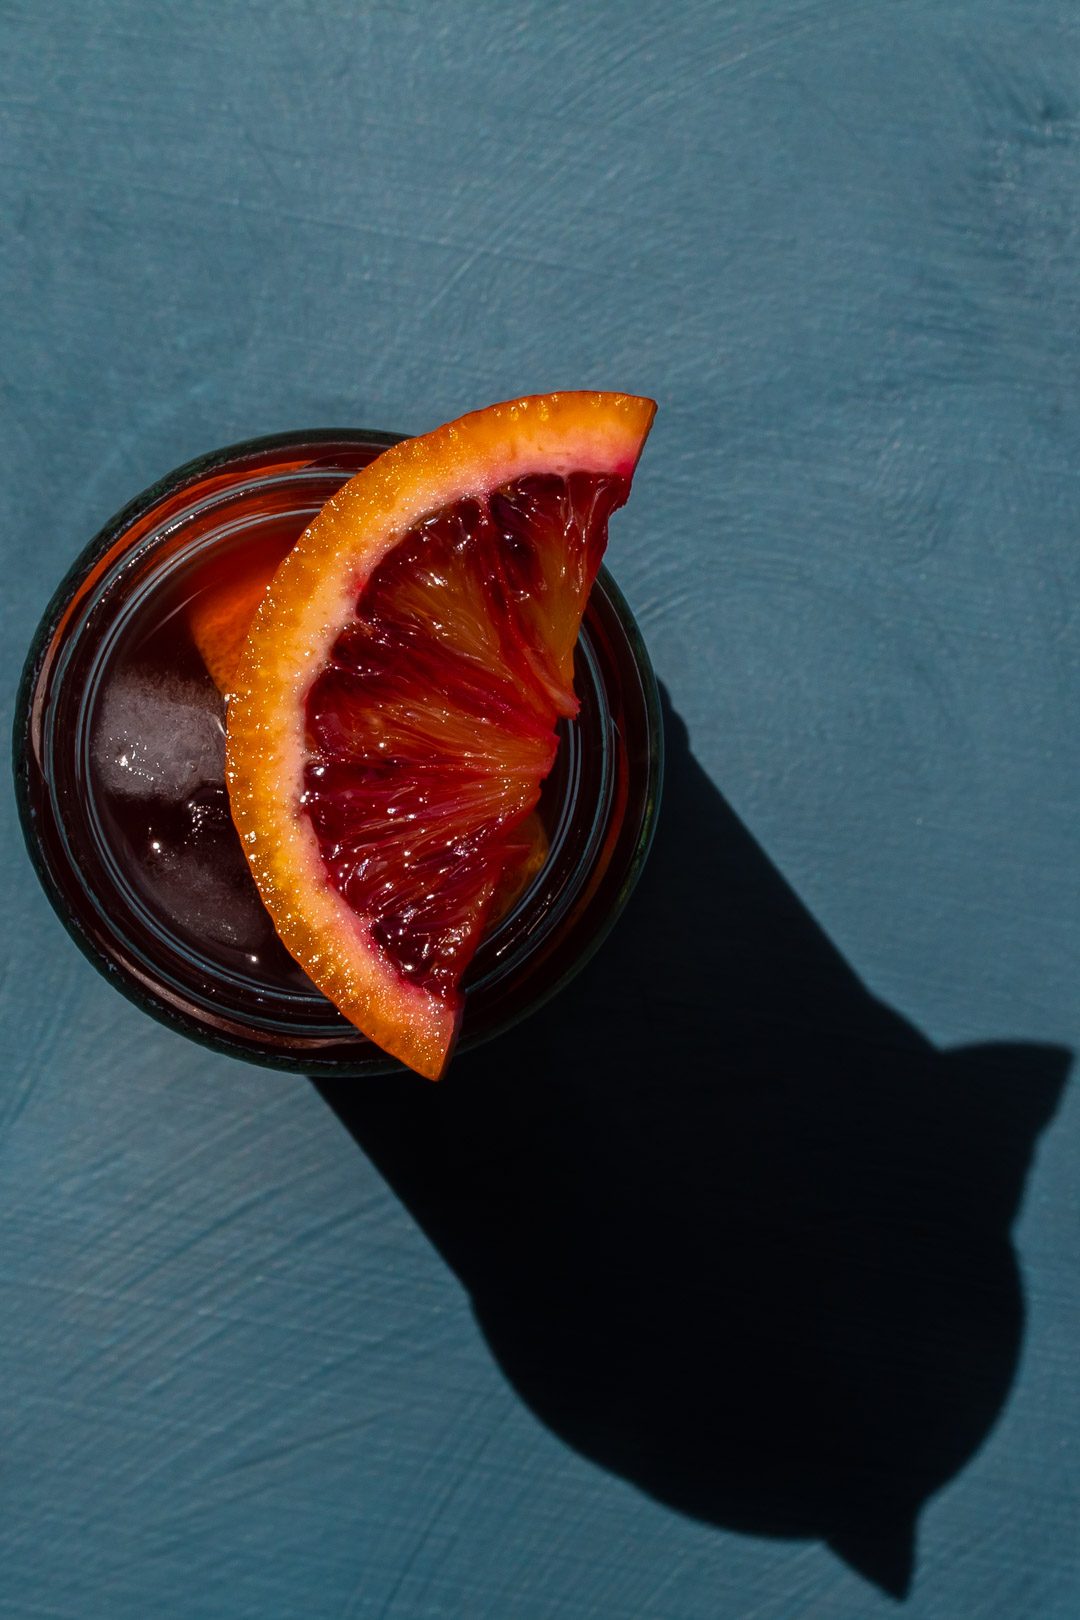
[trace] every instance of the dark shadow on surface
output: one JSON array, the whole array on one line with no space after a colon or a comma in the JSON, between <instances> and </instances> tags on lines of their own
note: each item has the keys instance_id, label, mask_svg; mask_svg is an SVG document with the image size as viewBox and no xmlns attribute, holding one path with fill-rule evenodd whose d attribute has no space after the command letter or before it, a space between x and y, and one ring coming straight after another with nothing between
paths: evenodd
<instances>
[{"instance_id":1,"label":"dark shadow on surface","mask_svg":"<svg viewBox=\"0 0 1080 1620\"><path fill-rule=\"evenodd\" d=\"M910 1586L919 1508L975 1452L1001 1410L1017 1367L1023 1300L1009 1234L1038 1134L1055 1111L1071 1057L1064 1048L1002 1043L941 1052L866 990L691 757L682 724L668 712L668 771L658 841L639 890L612 938L578 982L516 1033L458 1061L440 1087L407 1075L371 1082L320 1082L318 1089L469 1289L479 1321L507 1377L536 1414L572 1446L680 1511L746 1533L825 1539L850 1565L899 1598Z\"/></svg>"}]
</instances>

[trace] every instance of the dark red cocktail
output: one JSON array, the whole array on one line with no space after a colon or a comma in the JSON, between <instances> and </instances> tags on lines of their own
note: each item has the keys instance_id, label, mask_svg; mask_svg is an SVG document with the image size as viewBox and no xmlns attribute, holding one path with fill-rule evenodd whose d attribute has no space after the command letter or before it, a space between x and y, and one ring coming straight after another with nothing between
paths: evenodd
<instances>
[{"instance_id":1,"label":"dark red cocktail","mask_svg":"<svg viewBox=\"0 0 1080 1620\"><path fill-rule=\"evenodd\" d=\"M30 652L16 715L15 764L24 829L38 872L58 913L86 954L141 1006L188 1034L238 1056L304 1072L372 1073L396 1066L325 1001L280 944L250 877L229 813L223 770L225 704L191 636L190 615L199 597L262 562L276 562L345 479L394 441L389 435L342 432L287 435L236 446L184 467L126 508L87 549L53 599ZM541 871L480 947L467 978L466 1047L507 1027L557 990L598 945L629 893L651 840L661 774L661 729L654 677L629 611L609 577L602 571L590 599L576 658L577 720L563 725L558 760L540 801L550 849Z\"/></svg>"}]
</instances>

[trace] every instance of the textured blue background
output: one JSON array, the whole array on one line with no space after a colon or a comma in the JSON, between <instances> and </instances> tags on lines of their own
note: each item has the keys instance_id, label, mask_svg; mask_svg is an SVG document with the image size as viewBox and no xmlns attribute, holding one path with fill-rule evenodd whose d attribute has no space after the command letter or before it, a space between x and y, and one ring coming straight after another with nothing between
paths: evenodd
<instances>
[{"instance_id":1,"label":"textured blue background","mask_svg":"<svg viewBox=\"0 0 1080 1620\"><path fill-rule=\"evenodd\" d=\"M0 7L4 690L7 703L35 620L78 547L130 495L185 458L248 435L322 423L417 431L493 398L555 386L615 386L656 396L662 412L611 555L700 764L867 986L939 1046L1007 1040L1079 1047L1080 544L1080 17L1067 0L715 0L400 4L8 0ZM766 1539L728 1513L686 1516L569 1444L480 1329L465 1286L478 1242L450 1269L417 1219L310 1086L207 1055L154 1025L107 988L71 947L36 886L6 796L0 1112L0 1615L7 1617L492 1617L851 1620L898 1612L883 1563L841 1557L819 1537ZM922 1508L909 1614L1055 1620L1080 1614L1077 1440L1080 1435L1077 1095L1044 1081L1038 1120L1017 1125L1015 1241L1024 1296L1018 1375L970 1460ZM916 1199L920 1161L899 1085L876 1175ZM725 1017L725 974L651 1004L672 1025ZM641 1008L600 965L588 984L615 1023ZM982 1153L977 1093L952 1149L961 1181ZM753 1330L754 1302L728 1295L731 1340ZM865 1353L886 1404L890 1350L878 1337ZM694 920L736 915L720 882ZM511 1087L527 1048L510 1043L498 1058ZM598 1075L612 1062L601 1027L588 1057ZM668 1108L678 1114L684 1065L671 1064ZM660 1166L643 1200L675 1196ZM448 1131L461 1085L438 1104Z\"/></svg>"}]
</instances>

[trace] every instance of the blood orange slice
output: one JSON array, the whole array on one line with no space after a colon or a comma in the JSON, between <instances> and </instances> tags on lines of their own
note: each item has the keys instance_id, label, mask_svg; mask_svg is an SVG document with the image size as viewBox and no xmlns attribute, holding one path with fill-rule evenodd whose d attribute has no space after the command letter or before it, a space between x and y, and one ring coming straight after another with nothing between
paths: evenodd
<instances>
[{"instance_id":1,"label":"blood orange slice","mask_svg":"<svg viewBox=\"0 0 1080 1620\"><path fill-rule=\"evenodd\" d=\"M188 622L194 642L214 683L222 695L227 697L232 689L234 678L254 616L280 560L268 564L261 558L255 558L239 570L223 571L223 577L206 585L195 598L188 609Z\"/></svg>"},{"instance_id":2,"label":"blood orange slice","mask_svg":"<svg viewBox=\"0 0 1080 1620\"><path fill-rule=\"evenodd\" d=\"M585 603L605 546L608 517L624 500L656 406L632 395L577 392L530 397L494 406L387 450L333 496L282 563L259 606L237 668L228 715L227 772L233 815L258 888L285 945L324 993L371 1039L425 1076L442 1075L462 1014L461 979L496 905L529 853L526 825L556 755L556 720L574 715L573 652Z\"/></svg>"}]
</instances>

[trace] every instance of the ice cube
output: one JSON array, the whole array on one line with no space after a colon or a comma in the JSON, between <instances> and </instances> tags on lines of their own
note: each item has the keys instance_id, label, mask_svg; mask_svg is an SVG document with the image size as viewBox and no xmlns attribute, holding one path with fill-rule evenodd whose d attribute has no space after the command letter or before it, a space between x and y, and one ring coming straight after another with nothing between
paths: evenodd
<instances>
[{"instance_id":1,"label":"ice cube","mask_svg":"<svg viewBox=\"0 0 1080 1620\"><path fill-rule=\"evenodd\" d=\"M118 677L104 693L93 737L92 758L101 783L107 792L126 798L180 800L224 778L224 707L219 693L210 685L166 672L129 671Z\"/></svg>"}]
</instances>

